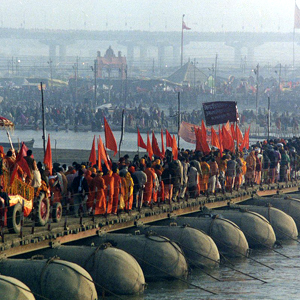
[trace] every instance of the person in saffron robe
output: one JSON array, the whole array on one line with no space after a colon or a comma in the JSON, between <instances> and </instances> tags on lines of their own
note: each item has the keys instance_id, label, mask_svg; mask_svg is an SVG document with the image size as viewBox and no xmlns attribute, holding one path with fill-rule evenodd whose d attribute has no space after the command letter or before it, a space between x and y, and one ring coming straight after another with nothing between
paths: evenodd
<instances>
[{"instance_id":1,"label":"person in saffron robe","mask_svg":"<svg viewBox=\"0 0 300 300\"><path fill-rule=\"evenodd\" d=\"M127 187L126 176L127 172L120 172L121 185L120 190L120 196L119 207L119 211L124 211L125 207L125 203L127 192Z\"/></svg>"},{"instance_id":2,"label":"person in saffron robe","mask_svg":"<svg viewBox=\"0 0 300 300\"><path fill-rule=\"evenodd\" d=\"M164 191L164 182L162 180L162 169L161 165L157 164L155 167L155 172L158 178L159 183L158 194L158 202L164 202L165 198Z\"/></svg>"},{"instance_id":3,"label":"person in saffron robe","mask_svg":"<svg viewBox=\"0 0 300 300\"><path fill-rule=\"evenodd\" d=\"M201 163L202 176L200 178L200 192L204 193L202 194L207 194L208 190L209 175L210 171L210 167L208 163L206 162L206 158L204 157L202 157L201 161L200 165Z\"/></svg>"},{"instance_id":4,"label":"person in saffron robe","mask_svg":"<svg viewBox=\"0 0 300 300\"><path fill-rule=\"evenodd\" d=\"M104 190L105 196L107 203L107 214L111 214L112 212L113 203L114 187L114 177L112 176L113 172L112 171L107 169L106 166L104 166L102 167L104 176L103 175L104 182L105 180L106 189Z\"/></svg>"},{"instance_id":5,"label":"person in saffron robe","mask_svg":"<svg viewBox=\"0 0 300 300\"><path fill-rule=\"evenodd\" d=\"M152 200L152 196L154 184L155 175L154 171L151 166L151 163L148 162L146 168L144 172L146 173L147 177L147 181L145 185L144 199L144 203L147 207L148 206L150 205Z\"/></svg>"},{"instance_id":6,"label":"person in saffron robe","mask_svg":"<svg viewBox=\"0 0 300 300\"><path fill-rule=\"evenodd\" d=\"M134 185L132 177L130 172L127 172L126 176L125 174L126 186L126 190L125 205L125 209L127 212L131 211L133 203L133 187Z\"/></svg>"},{"instance_id":7,"label":"person in saffron robe","mask_svg":"<svg viewBox=\"0 0 300 300\"><path fill-rule=\"evenodd\" d=\"M250 152L250 153L247 157L245 161L246 161L247 165L247 169L245 177L246 179L246 185L250 185L253 187L254 180L255 176L256 164L255 152L254 150Z\"/></svg>"},{"instance_id":8,"label":"person in saffron robe","mask_svg":"<svg viewBox=\"0 0 300 300\"><path fill-rule=\"evenodd\" d=\"M113 163L112 168L113 173L112 176L114 179L114 188L113 201L112 212L115 216L117 214L119 201L121 186L121 178L119 174L119 172L118 165L115 163Z\"/></svg>"},{"instance_id":9,"label":"person in saffron robe","mask_svg":"<svg viewBox=\"0 0 300 300\"><path fill-rule=\"evenodd\" d=\"M94 201L94 197L92 196L94 196L92 192L92 184L93 178L91 177L92 173L90 170L87 170L85 174L85 178L88 184L89 188L89 192L88 199L86 205L89 212L91 212L93 207Z\"/></svg>"},{"instance_id":10,"label":"person in saffron robe","mask_svg":"<svg viewBox=\"0 0 300 300\"><path fill-rule=\"evenodd\" d=\"M98 171L96 175L93 179L91 185L92 190L91 194L96 203L94 204L95 215L104 215L106 212L106 200L104 191L106 188L105 182L102 176L103 174L102 172Z\"/></svg>"}]
</instances>

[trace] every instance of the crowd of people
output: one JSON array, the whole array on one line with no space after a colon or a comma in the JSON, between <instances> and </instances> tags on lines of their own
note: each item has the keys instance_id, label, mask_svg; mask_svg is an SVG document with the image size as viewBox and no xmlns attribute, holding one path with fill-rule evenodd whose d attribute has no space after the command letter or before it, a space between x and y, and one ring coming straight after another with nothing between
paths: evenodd
<instances>
[{"instance_id":1,"label":"crowd of people","mask_svg":"<svg viewBox=\"0 0 300 300\"><path fill-rule=\"evenodd\" d=\"M205 154L201 152L183 149L178 152L178 159L173 159L172 151L167 150L163 158L136 155L131 161L128 154L116 161L109 159L106 163L92 166L89 162L75 163L70 166L54 163L52 172L40 162L36 163L32 156L32 151L28 150L24 158L30 170L30 177L22 169L17 176L35 188L39 188L43 183L47 186L51 194L52 203L61 202L65 210L69 206L74 216L85 215L102 215L117 214L122 211L129 212L133 209L139 210L143 207L150 207L154 205L203 196L214 195L218 193L231 193L242 188L246 189L255 185L269 184L288 181L297 179L300 166L300 138L295 138L288 140L273 140L258 142L242 152L237 151L233 153L227 150L222 153L215 147L211 147L210 152ZM9 150L3 157L3 163L11 174L14 170L15 160L13 151Z\"/></svg>"}]
</instances>

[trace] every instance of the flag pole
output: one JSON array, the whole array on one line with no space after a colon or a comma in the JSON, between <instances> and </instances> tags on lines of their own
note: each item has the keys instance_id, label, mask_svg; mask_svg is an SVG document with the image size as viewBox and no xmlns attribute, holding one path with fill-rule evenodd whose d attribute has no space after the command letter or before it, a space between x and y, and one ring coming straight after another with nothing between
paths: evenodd
<instances>
[{"instance_id":1,"label":"flag pole","mask_svg":"<svg viewBox=\"0 0 300 300\"><path fill-rule=\"evenodd\" d=\"M181 35L181 68L183 64L183 26L184 16L185 16L183 13L182 18L182 24L181 28L182 26Z\"/></svg>"}]
</instances>

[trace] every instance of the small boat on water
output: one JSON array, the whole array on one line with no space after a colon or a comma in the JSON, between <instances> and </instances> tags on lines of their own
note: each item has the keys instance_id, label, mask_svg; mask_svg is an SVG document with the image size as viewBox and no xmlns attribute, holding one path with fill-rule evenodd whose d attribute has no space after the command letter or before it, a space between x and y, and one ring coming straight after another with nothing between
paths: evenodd
<instances>
[{"instance_id":1,"label":"small boat on water","mask_svg":"<svg viewBox=\"0 0 300 300\"><path fill-rule=\"evenodd\" d=\"M12 143L14 148L15 149L17 150L21 148L22 142L24 142L25 145L30 149L32 149L34 144L35 139L32 139L30 140L17 142L14 142ZM8 142L0 142L0 145L6 150L10 149L11 148L11 144Z\"/></svg>"}]
</instances>

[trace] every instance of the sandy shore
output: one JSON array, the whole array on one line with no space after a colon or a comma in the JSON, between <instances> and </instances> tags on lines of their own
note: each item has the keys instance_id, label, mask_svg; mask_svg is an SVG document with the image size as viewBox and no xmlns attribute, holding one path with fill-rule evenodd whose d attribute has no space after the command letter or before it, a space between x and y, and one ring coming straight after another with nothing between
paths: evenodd
<instances>
[{"instance_id":1,"label":"sandy shore","mask_svg":"<svg viewBox=\"0 0 300 300\"><path fill-rule=\"evenodd\" d=\"M90 150L80 150L60 149L52 150L52 159L53 163L56 162L60 162L58 163L70 165L75 161L78 163L87 162L89 158L90 154ZM44 157L43 149L41 148L33 148L33 154L36 161L43 161ZM121 156L124 156L125 154L129 155L131 159L138 153L136 152L127 152L123 151L125 152L121 152ZM112 155L113 153L110 151L108 151L108 155L109 154L113 161L117 161L119 158L119 154L118 152L114 158ZM142 152L141 155L144 155L144 152Z\"/></svg>"}]
</instances>

